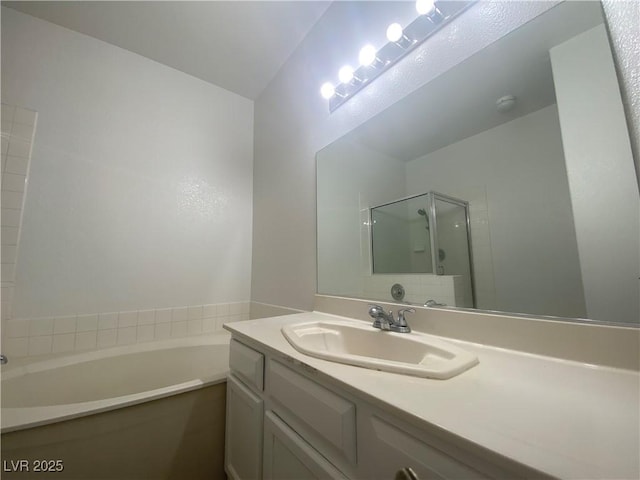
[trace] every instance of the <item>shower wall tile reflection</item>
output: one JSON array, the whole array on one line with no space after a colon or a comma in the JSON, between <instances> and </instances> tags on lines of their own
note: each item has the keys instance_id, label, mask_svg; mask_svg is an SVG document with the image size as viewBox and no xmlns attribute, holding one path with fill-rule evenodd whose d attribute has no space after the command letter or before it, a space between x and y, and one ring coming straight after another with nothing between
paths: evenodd
<instances>
[{"instance_id":1,"label":"shower wall tile reflection","mask_svg":"<svg viewBox=\"0 0 640 480\"><path fill-rule=\"evenodd\" d=\"M4 321L10 318L15 284L15 268L17 260L19 239L23 207L29 168L32 145L36 127L37 112L28 109L2 103L1 108L1 174L2 178L0 203L1 209L1 282L1 316Z\"/></svg>"},{"instance_id":2,"label":"shower wall tile reflection","mask_svg":"<svg viewBox=\"0 0 640 480\"><path fill-rule=\"evenodd\" d=\"M378 299L392 302L391 289L392 285L399 283L405 288L405 294L404 301L419 305L423 305L428 300L434 300L439 303L443 303L449 306L461 306L471 298L471 292L466 290L461 276L453 275L411 274L377 274L363 276L364 298Z\"/></svg>"}]
</instances>

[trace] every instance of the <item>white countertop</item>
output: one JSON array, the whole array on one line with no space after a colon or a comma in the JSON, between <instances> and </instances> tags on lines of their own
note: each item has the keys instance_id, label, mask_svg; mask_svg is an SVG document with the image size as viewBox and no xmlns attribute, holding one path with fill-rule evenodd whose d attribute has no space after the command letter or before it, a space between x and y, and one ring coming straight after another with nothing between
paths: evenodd
<instances>
[{"instance_id":1,"label":"white countertop","mask_svg":"<svg viewBox=\"0 0 640 480\"><path fill-rule=\"evenodd\" d=\"M640 373L633 371L585 364L448 339L452 343L478 355L479 365L449 380L434 380L377 371L326 361L299 353L286 340L280 330L283 325L330 318L349 319L316 312L310 312L284 316L226 324L225 328L240 338L244 337L269 349L284 354L316 369L347 390L358 393L379 406L390 406L419 420L439 427L462 439L482 446L524 465L560 478L599 479L640 479Z\"/></svg>"}]
</instances>

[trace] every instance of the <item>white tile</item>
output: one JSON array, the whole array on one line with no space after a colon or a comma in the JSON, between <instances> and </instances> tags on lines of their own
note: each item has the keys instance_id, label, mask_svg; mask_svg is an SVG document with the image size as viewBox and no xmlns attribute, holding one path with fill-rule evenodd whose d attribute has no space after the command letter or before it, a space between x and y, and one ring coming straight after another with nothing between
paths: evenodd
<instances>
[{"instance_id":1,"label":"white tile","mask_svg":"<svg viewBox=\"0 0 640 480\"><path fill-rule=\"evenodd\" d=\"M98 330L109 330L117 328L118 324L118 313L100 313L99 316L98 326Z\"/></svg>"},{"instance_id":2,"label":"white tile","mask_svg":"<svg viewBox=\"0 0 640 480\"><path fill-rule=\"evenodd\" d=\"M197 335L202 333L203 327L202 319L192 319L187 322L187 331L188 335Z\"/></svg>"},{"instance_id":3,"label":"white tile","mask_svg":"<svg viewBox=\"0 0 640 480\"><path fill-rule=\"evenodd\" d=\"M1 225L11 227L19 227L20 224L21 210L15 209L1 208Z\"/></svg>"},{"instance_id":4,"label":"white tile","mask_svg":"<svg viewBox=\"0 0 640 480\"><path fill-rule=\"evenodd\" d=\"M138 312L138 316L137 323L139 325L153 325L155 321L155 310L144 310Z\"/></svg>"},{"instance_id":5,"label":"white tile","mask_svg":"<svg viewBox=\"0 0 640 480\"><path fill-rule=\"evenodd\" d=\"M182 337L187 335L187 321L180 321L178 322L172 322L171 325L171 337Z\"/></svg>"},{"instance_id":6,"label":"white tile","mask_svg":"<svg viewBox=\"0 0 640 480\"><path fill-rule=\"evenodd\" d=\"M21 123L30 125L34 125L35 123L37 112L24 108L20 107L16 107L15 112L13 116L13 122L17 123Z\"/></svg>"},{"instance_id":7,"label":"white tile","mask_svg":"<svg viewBox=\"0 0 640 480\"><path fill-rule=\"evenodd\" d=\"M13 124L12 122L4 119L0 119L0 132L4 135L8 137L10 137Z\"/></svg>"},{"instance_id":8,"label":"white tile","mask_svg":"<svg viewBox=\"0 0 640 480\"><path fill-rule=\"evenodd\" d=\"M139 325L137 328L137 343L153 341L154 335L155 328L152 324L150 325Z\"/></svg>"},{"instance_id":9,"label":"white tile","mask_svg":"<svg viewBox=\"0 0 640 480\"><path fill-rule=\"evenodd\" d=\"M21 192L2 191L1 198L1 205L3 208L20 209L22 208L23 197L23 193Z\"/></svg>"},{"instance_id":10,"label":"white tile","mask_svg":"<svg viewBox=\"0 0 640 480\"><path fill-rule=\"evenodd\" d=\"M16 261L17 246L6 245L1 248L1 263L15 263Z\"/></svg>"},{"instance_id":11,"label":"white tile","mask_svg":"<svg viewBox=\"0 0 640 480\"><path fill-rule=\"evenodd\" d=\"M171 322L172 316L172 309L158 309L155 313L155 323L159 324L160 323L167 323Z\"/></svg>"},{"instance_id":12,"label":"white tile","mask_svg":"<svg viewBox=\"0 0 640 480\"><path fill-rule=\"evenodd\" d=\"M202 321L202 330L204 333L208 333L213 332L217 329L216 320L215 318L204 318Z\"/></svg>"},{"instance_id":13,"label":"white tile","mask_svg":"<svg viewBox=\"0 0 640 480\"><path fill-rule=\"evenodd\" d=\"M228 320L230 322L234 322L241 321L241 314L232 314L234 315L229 315Z\"/></svg>"},{"instance_id":14,"label":"white tile","mask_svg":"<svg viewBox=\"0 0 640 480\"><path fill-rule=\"evenodd\" d=\"M242 307L240 303L233 303L229 304L229 314L232 315L240 314L241 312Z\"/></svg>"},{"instance_id":15,"label":"white tile","mask_svg":"<svg viewBox=\"0 0 640 480\"><path fill-rule=\"evenodd\" d=\"M2 103L0 109L0 115L2 120L5 121L12 122L15 114L16 108L15 106Z\"/></svg>"},{"instance_id":16,"label":"white tile","mask_svg":"<svg viewBox=\"0 0 640 480\"><path fill-rule=\"evenodd\" d=\"M10 138L9 146L7 154L11 156L21 157L28 158L30 153L30 149L31 145L29 141L25 141L17 138Z\"/></svg>"},{"instance_id":17,"label":"white tile","mask_svg":"<svg viewBox=\"0 0 640 480\"><path fill-rule=\"evenodd\" d=\"M209 318L214 317L216 316L216 312L217 310L216 305L210 304L208 305L204 305L202 314L203 318Z\"/></svg>"},{"instance_id":18,"label":"white tile","mask_svg":"<svg viewBox=\"0 0 640 480\"><path fill-rule=\"evenodd\" d=\"M8 155L5 169L6 173L22 175L26 175L28 168L28 158L18 157Z\"/></svg>"},{"instance_id":19,"label":"white tile","mask_svg":"<svg viewBox=\"0 0 640 480\"><path fill-rule=\"evenodd\" d=\"M169 338L171 333L171 324L169 323L160 323L155 325L155 331L154 335L155 339L162 339Z\"/></svg>"},{"instance_id":20,"label":"white tile","mask_svg":"<svg viewBox=\"0 0 640 480\"><path fill-rule=\"evenodd\" d=\"M14 287L8 287L4 286L0 288L0 300L4 302L11 302L13 298L14 292Z\"/></svg>"},{"instance_id":21,"label":"white tile","mask_svg":"<svg viewBox=\"0 0 640 480\"><path fill-rule=\"evenodd\" d=\"M222 330L223 328L224 323L228 323L229 321L229 317L227 316L221 316L216 318L216 330Z\"/></svg>"},{"instance_id":22,"label":"white tile","mask_svg":"<svg viewBox=\"0 0 640 480\"><path fill-rule=\"evenodd\" d=\"M81 315L77 317L77 325L76 332L88 332L97 330L98 326L98 314L92 314L88 315Z\"/></svg>"},{"instance_id":23,"label":"white tile","mask_svg":"<svg viewBox=\"0 0 640 480\"><path fill-rule=\"evenodd\" d=\"M241 319L242 321L249 320L250 318L250 313L244 313L242 314L241 315Z\"/></svg>"},{"instance_id":24,"label":"white tile","mask_svg":"<svg viewBox=\"0 0 640 480\"><path fill-rule=\"evenodd\" d=\"M48 354L52 352L52 335L46 335L44 336L33 336L29 337L28 348L28 355L37 355Z\"/></svg>"},{"instance_id":25,"label":"white tile","mask_svg":"<svg viewBox=\"0 0 640 480\"><path fill-rule=\"evenodd\" d=\"M6 173L2 175L2 189L9 191L24 192L25 186L26 176Z\"/></svg>"},{"instance_id":26,"label":"white tile","mask_svg":"<svg viewBox=\"0 0 640 480\"><path fill-rule=\"evenodd\" d=\"M117 335L117 329L110 329L108 330L98 330L97 335L97 345L99 348L108 347L116 345Z\"/></svg>"},{"instance_id":27,"label":"white tile","mask_svg":"<svg viewBox=\"0 0 640 480\"><path fill-rule=\"evenodd\" d=\"M240 306L240 313L243 314L249 314L250 312L250 302L242 302Z\"/></svg>"},{"instance_id":28,"label":"white tile","mask_svg":"<svg viewBox=\"0 0 640 480\"><path fill-rule=\"evenodd\" d=\"M75 333L76 329L77 321L75 316L71 317L67 317L57 318L54 321L54 329L53 334L62 334Z\"/></svg>"},{"instance_id":29,"label":"white tile","mask_svg":"<svg viewBox=\"0 0 640 480\"><path fill-rule=\"evenodd\" d=\"M17 245L17 242L19 230L17 227L2 227L1 234L1 241L2 245Z\"/></svg>"},{"instance_id":30,"label":"white tile","mask_svg":"<svg viewBox=\"0 0 640 480\"><path fill-rule=\"evenodd\" d=\"M0 305L0 316L2 320L2 321L9 320L11 317L11 306L12 306L10 302L2 302Z\"/></svg>"},{"instance_id":31,"label":"white tile","mask_svg":"<svg viewBox=\"0 0 640 480\"><path fill-rule=\"evenodd\" d=\"M134 327L117 328L117 345L127 345L136 343L137 327L133 326Z\"/></svg>"},{"instance_id":32,"label":"white tile","mask_svg":"<svg viewBox=\"0 0 640 480\"><path fill-rule=\"evenodd\" d=\"M76 333L75 346L75 350L85 350L92 349L96 348L97 344L97 336L98 332L94 330L95 331L85 331Z\"/></svg>"},{"instance_id":33,"label":"white tile","mask_svg":"<svg viewBox=\"0 0 640 480\"><path fill-rule=\"evenodd\" d=\"M138 311L129 311L127 312L119 312L118 317L118 327L119 329L128 327L132 327L137 325L137 317Z\"/></svg>"},{"instance_id":34,"label":"white tile","mask_svg":"<svg viewBox=\"0 0 640 480\"><path fill-rule=\"evenodd\" d=\"M29 332L29 320L25 319L10 319L6 324L6 331L2 334L6 334L8 338L27 337Z\"/></svg>"},{"instance_id":35,"label":"white tile","mask_svg":"<svg viewBox=\"0 0 640 480\"><path fill-rule=\"evenodd\" d=\"M172 311L172 322L177 322L186 321L188 318L188 308L186 307L181 307L179 308L174 308Z\"/></svg>"},{"instance_id":36,"label":"white tile","mask_svg":"<svg viewBox=\"0 0 640 480\"><path fill-rule=\"evenodd\" d=\"M0 148L0 152L3 156L7 154L9 145L9 143L8 139L3 136L1 139Z\"/></svg>"},{"instance_id":37,"label":"white tile","mask_svg":"<svg viewBox=\"0 0 640 480\"><path fill-rule=\"evenodd\" d=\"M188 308L188 319L190 320L201 319L202 317L202 313L203 311L202 306L191 306L189 307Z\"/></svg>"},{"instance_id":38,"label":"white tile","mask_svg":"<svg viewBox=\"0 0 640 480\"><path fill-rule=\"evenodd\" d=\"M26 176L6 173L2 175L2 189L9 191L24 192L25 186Z\"/></svg>"},{"instance_id":39,"label":"white tile","mask_svg":"<svg viewBox=\"0 0 640 480\"><path fill-rule=\"evenodd\" d=\"M49 335L53 335L54 318L39 318L37 319L31 319L29 325L29 336Z\"/></svg>"},{"instance_id":40,"label":"white tile","mask_svg":"<svg viewBox=\"0 0 640 480\"><path fill-rule=\"evenodd\" d=\"M225 316L229 315L229 304L219 304L217 305L216 314L218 316Z\"/></svg>"},{"instance_id":41,"label":"white tile","mask_svg":"<svg viewBox=\"0 0 640 480\"><path fill-rule=\"evenodd\" d=\"M28 141L31 141L33 134L34 129L33 125L29 125L22 123L16 123L14 120L12 127L11 134L13 138L17 138Z\"/></svg>"},{"instance_id":42,"label":"white tile","mask_svg":"<svg viewBox=\"0 0 640 480\"><path fill-rule=\"evenodd\" d=\"M52 352L55 353L69 352L74 350L75 346L75 333L69 333L65 334L53 335L53 339Z\"/></svg>"},{"instance_id":43,"label":"white tile","mask_svg":"<svg viewBox=\"0 0 640 480\"><path fill-rule=\"evenodd\" d=\"M5 351L5 355L9 358L9 361L11 361L11 357L22 357L28 355L28 337L23 337L21 338L8 338L5 343L4 347Z\"/></svg>"}]
</instances>

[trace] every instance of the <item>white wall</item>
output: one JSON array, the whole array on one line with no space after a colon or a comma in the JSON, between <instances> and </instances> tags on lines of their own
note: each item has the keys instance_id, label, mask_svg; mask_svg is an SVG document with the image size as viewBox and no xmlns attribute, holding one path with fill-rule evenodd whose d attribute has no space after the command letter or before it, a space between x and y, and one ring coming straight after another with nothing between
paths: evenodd
<instances>
[{"instance_id":1,"label":"white wall","mask_svg":"<svg viewBox=\"0 0 640 480\"><path fill-rule=\"evenodd\" d=\"M317 155L324 160L318 164L318 183L332 187L318 193L319 206L317 211L318 225L325 227L318 231L319 246L317 254L319 268L318 291L327 294L346 294L359 295L363 294L362 275L370 272L368 224L366 215L368 208L404 196L405 187L404 168L403 162L363 147L355 143L343 141L338 145L333 145ZM383 185L378 181L382 177L388 180ZM363 243L362 237L367 238Z\"/></svg>"},{"instance_id":2,"label":"white wall","mask_svg":"<svg viewBox=\"0 0 640 480\"><path fill-rule=\"evenodd\" d=\"M640 205L628 134L625 123L620 93L606 32L603 26L598 26L551 49L551 56L569 184L571 194L587 309L589 318L611 321L640 322L640 303L638 291L638 279L640 275Z\"/></svg>"},{"instance_id":3,"label":"white wall","mask_svg":"<svg viewBox=\"0 0 640 480\"><path fill-rule=\"evenodd\" d=\"M636 0L602 0L613 50L629 130L631 143L634 154L637 178L640 184L640 27L640 3Z\"/></svg>"},{"instance_id":4,"label":"white wall","mask_svg":"<svg viewBox=\"0 0 640 480\"><path fill-rule=\"evenodd\" d=\"M474 261L478 262L476 280L479 308L526 313L575 317L585 317L585 312L580 271L557 109L552 105L441 149L407 164L407 194L415 194L432 189L470 202ZM485 300L486 281L492 281L482 273L484 256L492 262L495 285L495 299L493 305ZM482 217L488 221L483 225L478 225L476 203L485 203L488 215ZM479 227L488 228L490 242L478 242L481 236L474 230ZM478 198L476 192L485 193Z\"/></svg>"},{"instance_id":5,"label":"white wall","mask_svg":"<svg viewBox=\"0 0 640 480\"><path fill-rule=\"evenodd\" d=\"M2 12L2 101L39 111L39 123L34 146L17 268L14 316L47 316L246 301L250 299L252 192L253 102L237 95L127 51L3 7Z\"/></svg>"},{"instance_id":6,"label":"white wall","mask_svg":"<svg viewBox=\"0 0 640 480\"><path fill-rule=\"evenodd\" d=\"M318 92L320 84L334 77L341 64L356 61L359 48L366 42L383 36L383 23L371 21L366 10L354 16L353 8L375 10L375 5L386 2L334 2L255 103L254 198L252 300L303 309L312 309L316 289L315 166L315 153L324 147L440 74L459 63L487 45L553 6L556 2L479 2L406 57L359 94L332 114Z\"/></svg>"}]
</instances>

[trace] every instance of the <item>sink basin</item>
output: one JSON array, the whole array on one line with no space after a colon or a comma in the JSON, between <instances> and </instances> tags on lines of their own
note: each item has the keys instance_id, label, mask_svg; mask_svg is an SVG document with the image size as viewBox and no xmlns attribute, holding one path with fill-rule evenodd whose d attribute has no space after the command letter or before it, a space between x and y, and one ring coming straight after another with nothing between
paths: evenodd
<instances>
[{"instance_id":1,"label":"sink basin","mask_svg":"<svg viewBox=\"0 0 640 480\"><path fill-rule=\"evenodd\" d=\"M382 331L364 323L335 320L325 320L288 325L282 328L282 333L292 346L301 353L326 360L378 370L422 377L440 379L448 379L465 371L478 363L477 356L451 344L429 335L415 332L409 333L398 333Z\"/></svg>"}]
</instances>

